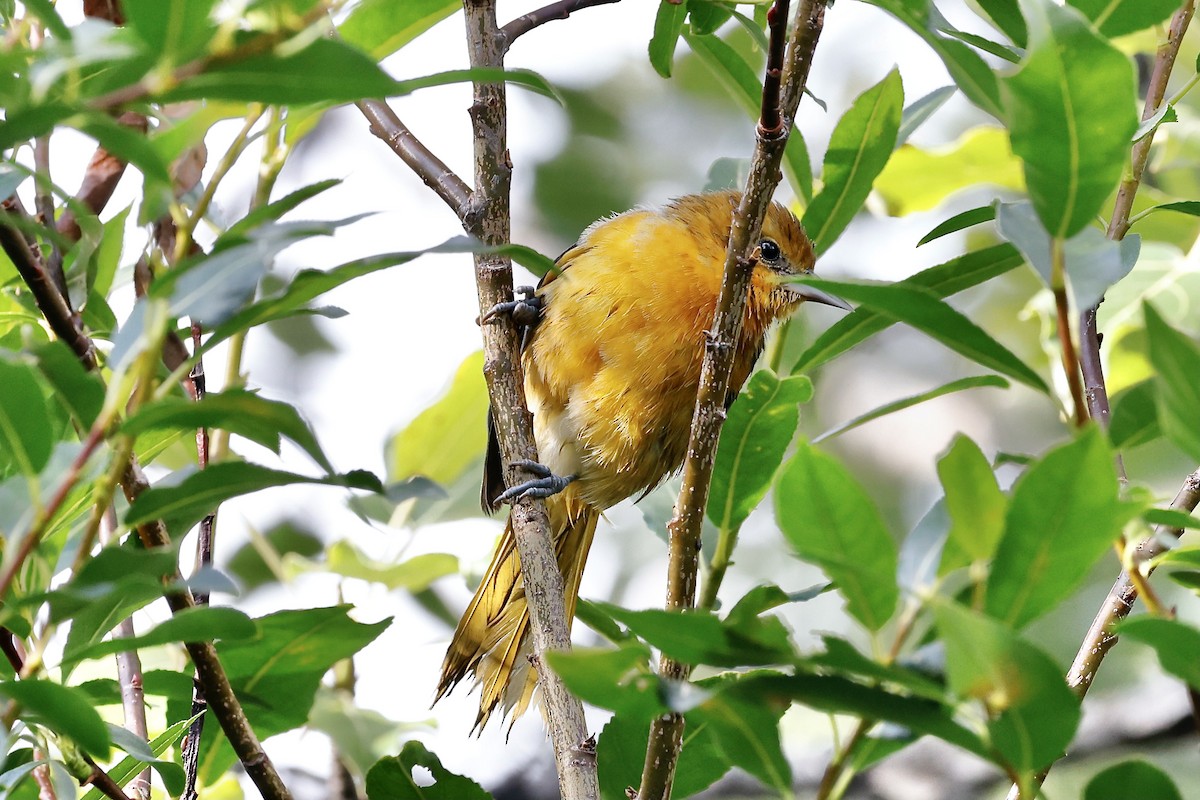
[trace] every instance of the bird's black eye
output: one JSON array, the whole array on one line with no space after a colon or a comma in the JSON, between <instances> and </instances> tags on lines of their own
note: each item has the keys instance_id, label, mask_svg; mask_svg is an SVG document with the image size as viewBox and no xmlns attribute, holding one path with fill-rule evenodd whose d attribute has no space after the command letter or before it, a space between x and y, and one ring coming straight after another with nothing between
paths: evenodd
<instances>
[{"instance_id":1,"label":"bird's black eye","mask_svg":"<svg viewBox=\"0 0 1200 800\"><path fill-rule=\"evenodd\" d=\"M776 262L781 258L782 254L780 246L772 239L763 239L760 243L759 248L762 259L767 262Z\"/></svg>"}]
</instances>

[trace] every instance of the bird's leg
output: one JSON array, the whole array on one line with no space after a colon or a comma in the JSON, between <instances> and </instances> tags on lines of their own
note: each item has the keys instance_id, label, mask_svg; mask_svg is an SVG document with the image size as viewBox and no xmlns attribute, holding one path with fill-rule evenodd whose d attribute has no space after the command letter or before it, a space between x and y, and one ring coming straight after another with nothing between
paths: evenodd
<instances>
[{"instance_id":1,"label":"bird's leg","mask_svg":"<svg viewBox=\"0 0 1200 800\"><path fill-rule=\"evenodd\" d=\"M557 494L562 491L572 482L577 479L578 475L559 476L553 474L549 468L538 462L526 459L513 461L513 466L518 466L538 477L510 487L496 498L496 505L525 497L536 498L545 498Z\"/></svg>"},{"instance_id":2,"label":"bird's leg","mask_svg":"<svg viewBox=\"0 0 1200 800\"><path fill-rule=\"evenodd\" d=\"M512 301L498 303L490 308L480 319L480 325L487 324L501 314L508 314L519 327L531 328L539 322L544 308L544 300L536 295L535 287L525 286L515 288L515 294L519 297Z\"/></svg>"}]
</instances>

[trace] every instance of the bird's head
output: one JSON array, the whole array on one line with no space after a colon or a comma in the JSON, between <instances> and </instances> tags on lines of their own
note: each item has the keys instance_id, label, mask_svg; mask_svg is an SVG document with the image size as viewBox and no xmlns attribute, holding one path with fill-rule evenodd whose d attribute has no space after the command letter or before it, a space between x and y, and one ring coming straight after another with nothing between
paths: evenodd
<instances>
[{"instance_id":1,"label":"bird's head","mask_svg":"<svg viewBox=\"0 0 1200 800\"><path fill-rule=\"evenodd\" d=\"M813 272L815 257L813 246L798 220L787 208L777 202L772 202L768 209L755 253L758 262L752 279L752 289L767 305L774 316L781 317L791 313L802 301L818 302L848 311L853 310L851 306L839 298L809 286L790 282L793 277Z\"/></svg>"}]
</instances>

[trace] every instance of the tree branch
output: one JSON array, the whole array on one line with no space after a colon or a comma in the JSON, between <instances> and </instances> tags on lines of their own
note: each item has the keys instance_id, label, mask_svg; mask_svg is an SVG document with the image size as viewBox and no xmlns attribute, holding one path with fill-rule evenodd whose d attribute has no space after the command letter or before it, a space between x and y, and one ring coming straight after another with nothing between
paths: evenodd
<instances>
[{"instance_id":1,"label":"tree branch","mask_svg":"<svg viewBox=\"0 0 1200 800\"><path fill-rule=\"evenodd\" d=\"M570 627L565 611L563 582L551 537L544 500L523 499L511 506L511 519L526 590L534 652L532 658L542 695L542 706L554 751L561 795L570 799L599 797L594 750L587 731L581 702L568 692L560 677L544 663L547 650L570 650ZM473 126L475 191L460 213L466 231L490 246L510 242L510 192L512 167L507 147L506 86L502 83L476 83L470 114ZM525 397L519 340L511 319L501 317L496 324L482 325L485 356L484 371L508 485L515 485L522 478L512 461L538 458ZM464 9L471 68L503 68L504 39L497 26L494 0L465 0ZM474 256L480 316L498 303L512 299L513 281L509 258L480 252Z\"/></svg>"},{"instance_id":2,"label":"tree branch","mask_svg":"<svg viewBox=\"0 0 1200 800\"><path fill-rule=\"evenodd\" d=\"M1100 355L1100 342L1096 319L1098 304L1082 312L1080 328L1080 357L1087 401L1091 415L1107 428L1110 412L1110 405L1105 383ZM1148 87L1142 115L1143 120L1149 119L1157 112L1165 97L1170 76L1185 34L1195 10L1195 0L1186 0L1170 21L1167 38L1158 47ZM1149 156L1156 130L1152 131L1132 145L1130 170L1120 185L1106 234L1110 240L1120 241L1128 231L1131 212ZM1121 474L1124 479L1123 463L1118 462Z\"/></svg>"},{"instance_id":3,"label":"tree branch","mask_svg":"<svg viewBox=\"0 0 1200 800\"><path fill-rule=\"evenodd\" d=\"M733 218L720 295L707 343L681 488L674 517L669 524L668 610L694 607L699 560L701 527L707 502L715 452L722 423L736 343L743 325L749 284L755 262L751 254L780 176L783 152L812 63L812 57L823 26L825 0L802 0L787 54L787 65L780 71L778 61L768 64L763 94L779 95L774 70L785 85L785 107L760 119L746 190ZM665 800L669 798L682 742L684 723L682 714L667 714L652 722L641 784L637 794L639 800ZM788 0L777 0L768 15L773 38L785 35ZM691 667L664 656L659 673L668 680L684 680ZM769 52L775 60L783 55L782 46L773 42Z\"/></svg>"},{"instance_id":4,"label":"tree branch","mask_svg":"<svg viewBox=\"0 0 1200 800\"><path fill-rule=\"evenodd\" d=\"M209 706L250 778L266 800L291 800L291 795L265 752L234 693L212 642L186 642L185 647L196 670L197 680L203 688ZM121 476L121 487L128 502L132 504L150 485L135 460L131 456ZM157 520L139 526L137 532L146 548L166 547L171 543L164 523ZM165 598L173 614L196 607L188 589L167 592ZM176 582L180 579L177 572L170 580Z\"/></svg>"},{"instance_id":5,"label":"tree branch","mask_svg":"<svg viewBox=\"0 0 1200 800\"><path fill-rule=\"evenodd\" d=\"M589 7L619 2L619 0L560 0L514 19L502 27L499 32L503 43L505 53L519 37L550 21L567 19L573 12Z\"/></svg>"},{"instance_id":6,"label":"tree branch","mask_svg":"<svg viewBox=\"0 0 1200 800\"><path fill-rule=\"evenodd\" d=\"M97 363L93 343L82 331L71 310L38 256L34 252L18 228L9 220L16 212L13 204L6 200L0 213L0 246L5 252L32 293L39 308L55 335L69 346L88 370L94 369Z\"/></svg>"},{"instance_id":7,"label":"tree branch","mask_svg":"<svg viewBox=\"0 0 1200 800\"><path fill-rule=\"evenodd\" d=\"M386 102L378 100L363 100L355 104L369 122L371 132L386 143L422 181L442 199L460 218L464 218L472 195L470 187L416 137Z\"/></svg>"}]
</instances>

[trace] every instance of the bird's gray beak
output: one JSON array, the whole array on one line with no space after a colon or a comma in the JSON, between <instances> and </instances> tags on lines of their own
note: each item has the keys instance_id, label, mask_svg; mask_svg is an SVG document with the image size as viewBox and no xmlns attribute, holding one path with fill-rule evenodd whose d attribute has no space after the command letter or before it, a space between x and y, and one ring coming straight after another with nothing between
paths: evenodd
<instances>
[{"instance_id":1,"label":"bird's gray beak","mask_svg":"<svg viewBox=\"0 0 1200 800\"><path fill-rule=\"evenodd\" d=\"M820 303L850 312L854 311L854 308L847 302L833 295L811 286L804 284L793 284L790 288L794 292L808 301Z\"/></svg>"}]
</instances>

